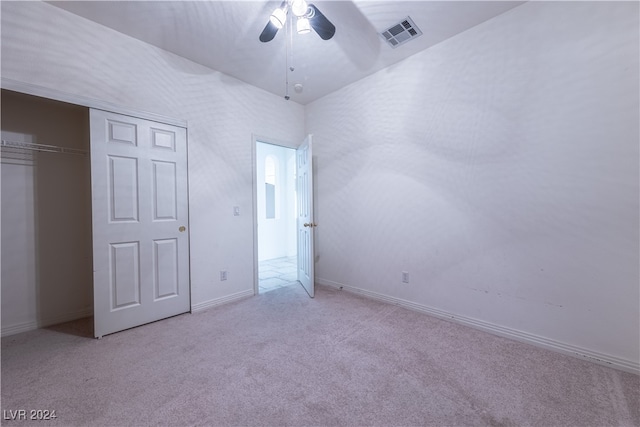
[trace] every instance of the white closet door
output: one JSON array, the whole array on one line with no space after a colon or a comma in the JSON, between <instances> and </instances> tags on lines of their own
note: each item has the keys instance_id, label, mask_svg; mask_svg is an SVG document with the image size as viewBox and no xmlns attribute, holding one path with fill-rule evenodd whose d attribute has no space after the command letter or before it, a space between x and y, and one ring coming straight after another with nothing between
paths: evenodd
<instances>
[{"instance_id":1,"label":"white closet door","mask_svg":"<svg viewBox=\"0 0 640 427\"><path fill-rule=\"evenodd\" d=\"M90 109L94 285L94 335L98 337L190 311L188 216L188 202L186 129L104 111Z\"/></svg>"}]
</instances>

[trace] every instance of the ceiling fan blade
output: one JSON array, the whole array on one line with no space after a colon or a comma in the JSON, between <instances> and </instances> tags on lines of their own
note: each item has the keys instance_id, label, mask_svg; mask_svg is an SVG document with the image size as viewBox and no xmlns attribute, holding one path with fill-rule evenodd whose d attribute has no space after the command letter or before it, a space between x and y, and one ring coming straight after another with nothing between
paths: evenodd
<instances>
[{"instance_id":1,"label":"ceiling fan blade","mask_svg":"<svg viewBox=\"0 0 640 427\"><path fill-rule=\"evenodd\" d=\"M268 20L267 24L262 32L259 37L260 42L268 42L272 40L275 36L278 31L278 28L269 21Z\"/></svg>"},{"instance_id":2,"label":"ceiling fan blade","mask_svg":"<svg viewBox=\"0 0 640 427\"><path fill-rule=\"evenodd\" d=\"M278 32L279 28L272 23L270 18L267 23L267 24L262 32L259 37L260 42L268 42L272 40ZM286 17L286 12L287 0L283 0L279 7L284 12Z\"/></svg>"},{"instance_id":3,"label":"ceiling fan blade","mask_svg":"<svg viewBox=\"0 0 640 427\"><path fill-rule=\"evenodd\" d=\"M318 9L315 5L309 3L308 7L313 10L313 16L309 18L310 24L316 33L324 40L329 40L334 36L336 28Z\"/></svg>"}]
</instances>

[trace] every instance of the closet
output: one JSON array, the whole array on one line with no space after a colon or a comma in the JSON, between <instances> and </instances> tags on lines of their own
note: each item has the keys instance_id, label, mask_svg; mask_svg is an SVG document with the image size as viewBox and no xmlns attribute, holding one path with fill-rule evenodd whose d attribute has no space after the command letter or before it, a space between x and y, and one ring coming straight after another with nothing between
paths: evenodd
<instances>
[{"instance_id":1,"label":"closet","mask_svg":"<svg viewBox=\"0 0 640 427\"><path fill-rule=\"evenodd\" d=\"M72 104L2 89L1 99L2 115L1 174L1 247L2 335L8 335L93 315L93 331L96 338L190 311L187 139L187 127L170 123L174 120L159 117L141 118L135 112L126 114Z\"/></svg>"},{"instance_id":2,"label":"closet","mask_svg":"<svg viewBox=\"0 0 640 427\"><path fill-rule=\"evenodd\" d=\"M2 145L0 149L1 169L1 252L2 336L89 316L93 311L91 196L89 142L89 108L10 91L1 90L1 117Z\"/></svg>"}]
</instances>

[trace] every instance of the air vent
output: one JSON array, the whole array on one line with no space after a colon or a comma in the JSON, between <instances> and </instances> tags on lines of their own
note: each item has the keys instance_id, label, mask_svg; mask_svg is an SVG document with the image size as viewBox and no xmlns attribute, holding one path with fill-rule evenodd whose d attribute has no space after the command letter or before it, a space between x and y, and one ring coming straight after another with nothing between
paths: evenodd
<instances>
[{"instance_id":1,"label":"air vent","mask_svg":"<svg viewBox=\"0 0 640 427\"><path fill-rule=\"evenodd\" d=\"M405 19L383 31L380 34L387 43L393 48L395 48L423 34L422 31L417 27L410 17L406 17Z\"/></svg>"}]
</instances>

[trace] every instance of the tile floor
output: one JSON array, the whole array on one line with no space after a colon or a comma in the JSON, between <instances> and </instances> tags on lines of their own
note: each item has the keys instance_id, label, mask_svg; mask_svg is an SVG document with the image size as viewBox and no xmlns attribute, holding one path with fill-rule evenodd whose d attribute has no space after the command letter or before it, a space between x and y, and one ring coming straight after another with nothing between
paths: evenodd
<instances>
[{"instance_id":1,"label":"tile floor","mask_svg":"<svg viewBox=\"0 0 640 427\"><path fill-rule=\"evenodd\" d=\"M297 256L286 257L267 260L259 262L259 293L263 293L274 289L297 284Z\"/></svg>"}]
</instances>

